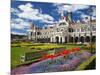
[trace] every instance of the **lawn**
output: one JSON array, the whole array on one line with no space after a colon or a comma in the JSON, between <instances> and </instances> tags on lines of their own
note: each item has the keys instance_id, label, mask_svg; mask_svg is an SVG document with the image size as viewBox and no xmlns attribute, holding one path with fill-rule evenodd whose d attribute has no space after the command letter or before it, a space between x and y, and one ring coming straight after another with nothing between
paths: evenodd
<instances>
[{"instance_id":1,"label":"lawn","mask_svg":"<svg viewBox=\"0 0 100 75\"><path fill-rule=\"evenodd\" d=\"M11 47L11 68L14 68L21 64L25 64L21 62L20 59L21 56L28 52L34 52L44 50L48 51L49 50L50 52L50 48L54 48L65 47L67 49L75 48L76 47L80 47L84 45L69 44L44 44L46 43L38 44L34 44L30 43L32 44L24 43L20 43L22 44L12 44ZM24 63L29 63L27 62L26 62ZM32 61L34 61L33 59Z\"/></svg>"},{"instance_id":2,"label":"lawn","mask_svg":"<svg viewBox=\"0 0 100 75\"><path fill-rule=\"evenodd\" d=\"M18 65L23 63L21 62L20 61L20 56L23 55L25 54L23 53L30 52L34 52L36 50L30 49L27 47L23 48L25 47L12 47L11 50L11 65L12 67L16 67Z\"/></svg>"}]
</instances>

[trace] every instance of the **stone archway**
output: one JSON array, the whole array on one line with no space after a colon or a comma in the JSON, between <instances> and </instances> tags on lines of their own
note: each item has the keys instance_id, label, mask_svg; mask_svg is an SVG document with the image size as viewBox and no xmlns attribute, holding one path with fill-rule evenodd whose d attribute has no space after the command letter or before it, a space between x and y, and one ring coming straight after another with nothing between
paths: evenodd
<instances>
[{"instance_id":1,"label":"stone archway","mask_svg":"<svg viewBox=\"0 0 100 75\"><path fill-rule=\"evenodd\" d=\"M57 35L55 38L56 41L54 42L59 43L59 37Z\"/></svg>"},{"instance_id":2,"label":"stone archway","mask_svg":"<svg viewBox=\"0 0 100 75\"><path fill-rule=\"evenodd\" d=\"M67 35L65 38L65 43L67 43Z\"/></svg>"},{"instance_id":3,"label":"stone archway","mask_svg":"<svg viewBox=\"0 0 100 75\"><path fill-rule=\"evenodd\" d=\"M86 37L85 41L88 42L90 42L90 36L86 36Z\"/></svg>"},{"instance_id":4,"label":"stone archway","mask_svg":"<svg viewBox=\"0 0 100 75\"><path fill-rule=\"evenodd\" d=\"M84 37L82 35L80 38L80 42L84 43Z\"/></svg>"},{"instance_id":5,"label":"stone archway","mask_svg":"<svg viewBox=\"0 0 100 75\"><path fill-rule=\"evenodd\" d=\"M92 42L95 43L96 41L96 36L92 36Z\"/></svg>"},{"instance_id":6,"label":"stone archway","mask_svg":"<svg viewBox=\"0 0 100 75\"><path fill-rule=\"evenodd\" d=\"M78 37L75 37L75 42L78 42Z\"/></svg>"},{"instance_id":7,"label":"stone archway","mask_svg":"<svg viewBox=\"0 0 100 75\"><path fill-rule=\"evenodd\" d=\"M73 41L73 37L70 37L70 41L72 44Z\"/></svg>"}]
</instances>

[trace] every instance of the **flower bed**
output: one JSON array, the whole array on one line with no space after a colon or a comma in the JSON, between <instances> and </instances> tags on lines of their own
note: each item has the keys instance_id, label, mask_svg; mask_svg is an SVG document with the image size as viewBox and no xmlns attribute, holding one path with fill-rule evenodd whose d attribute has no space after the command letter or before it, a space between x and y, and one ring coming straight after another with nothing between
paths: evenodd
<instances>
[{"instance_id":1,"label":"flower bed","mask_svg":"<svg viewBox=\"0 0 100 75\"><path fill-rule=\"evenodd\" d=\"M64 50L56 54L50 55L45 55L41 58L46 59L50 58L53 59L54 57L61 56L65 56L70 54L74 52L80 51L80 48L73 48L69 50Z\"/></svg>"},{"instance_id":2,"label":"flower bed","mask_svg":"<svg viewBox=\"0 0 100 75\"><path fill-rule=\"evenodd\" d=\"M34 63L26 67L28 68L23 70L24 69L20 69L20 67L17 69L12 71L12 73L18 73L16 74L20 73L21 70L21 73L25 74L26 73L38 73L49 72L53 72L66 71L70 71L75 70L76 67L79 66L79 65L87 60L89 59L87 58L89 58L93 55L91 53L87 52L83 51L85 52L80 52L80 48L72 48L74 49L66 50L65 50L57 54L53 55L46 55L42 57L40 62ZM65 55L66 57L67 58L64 57ZM25 70L25 72L23 71Z\"/></svg>"}]
</instances>

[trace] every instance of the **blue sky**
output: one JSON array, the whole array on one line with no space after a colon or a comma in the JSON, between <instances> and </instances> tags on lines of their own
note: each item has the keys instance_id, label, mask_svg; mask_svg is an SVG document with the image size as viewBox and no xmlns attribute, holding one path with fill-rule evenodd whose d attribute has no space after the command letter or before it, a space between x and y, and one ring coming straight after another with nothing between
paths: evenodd
<instances>
[{"instance_id":1,"label":"blue sky","mask_svg":"<svg viewBox=\"0 0 100 75\"><path fill-rule=\"evenodd\" d=\"M76 23L78 20L82 21L86 21L85 18L85 17L89 17L90 13L88 12L91 7L93 8L93 10L91 14L92 14L92 18L95 19L96 19L96 6L90 5L76 5L66 4L50 3L38 2L22 1L12 1L11 4L11 33L18 34L27 34L28 29L29 31L30 26L32 23L40 27L46 26L53 25L58 22L61 16L61 12L63 11L64 12L64 16L67 16L67 12L70 11L72 12L72 18Z\"/></svg>"}]
</instances>

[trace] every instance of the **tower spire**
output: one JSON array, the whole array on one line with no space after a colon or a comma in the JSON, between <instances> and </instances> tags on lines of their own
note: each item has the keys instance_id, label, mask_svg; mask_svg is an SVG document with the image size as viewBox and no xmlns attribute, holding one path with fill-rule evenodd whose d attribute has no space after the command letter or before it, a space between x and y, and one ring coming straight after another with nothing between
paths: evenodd
<instances>
[{"instance_id":1,"label":"tower spire","mask_svg":"<svg viewBox=\"0 0 100 75\"><path fill-rule=\"evenodd\" d=\"M72 21L72 12L70 11L68 11L68 18L70 24Z\"/></svg>"},{"instance_id":2,"label":"tower spire","mask_svg":"<svg viewBox=\"0 0 100 75\"><path fill-rule=\"evenodd\" d=\"M64 16L63 11L62 9L61 13L61 17L63 17Z\"/></svg>"},{"instance_id":3,"label":"tower spire","mask_svg":"<svg viewBox=\"0 0 100 75\"><path fill-rule=\"evenodd\" d=\"M61 14L61 19L64 19L64 11L62 9Z\"/></svg>"}]
</instances>

